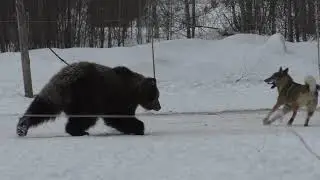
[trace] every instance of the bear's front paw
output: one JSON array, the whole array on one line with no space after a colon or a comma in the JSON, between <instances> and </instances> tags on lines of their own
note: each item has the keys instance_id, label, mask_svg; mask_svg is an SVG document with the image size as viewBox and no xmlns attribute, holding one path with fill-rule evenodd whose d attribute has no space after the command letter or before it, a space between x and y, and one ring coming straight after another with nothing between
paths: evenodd
<instances>
[{"instance_id":1,"label":"bear's front paw","mask_svg":"<svg viewBox=\"0 0 320 180\"><path fill-rule=\"evenodd\" d=\"M26 136L28 132L28 128L27 125L19 125L21 126L17 126L16 132L18 136Z\"/></svg>"},{"instance_id":2,"label":"bear's front paw","mask_svg":"<svg viewBox=\"0 0 320 180\"><path fill-rule=\"evenodd\" d=\"M135 132L132 134L137 135L144 135L144 131L143 130L141 131Z\"/></svg>"},{"instance_id":3,"label":"bear's front paw","mask_svg":"<svg viewBox=\"0 0 320 180\"><path fill-rule=\"evenodd\" d=\"M26 120L22 118L21 118L18 123L16 127L16 132L18 136L26 136L28 132L28 124Z\"/></svg>"},{"instance_id":4,"label":"bear's front paw","mask_svg":"<svg viewBox=\"0 0 320 180\"><path fill-rule=\"evenodd\" d=\"M70 132L68 133L72 136L89 136L89 133L84 131L82 132Z\"/></svg>"},{"instance_id":5,"label":"bear's front paw","mask_svg":"<svg viewBox=\"0 0 320 180\"><path fill-rule=\"evenodd\" d=\"M128 134L139 135L144 135L144 131L145 129L144 124L143 122L138 120L135 120L130 122L130 127L132 128L128 129L127 133L128 131Z\"/></svg>"}]
</instances>

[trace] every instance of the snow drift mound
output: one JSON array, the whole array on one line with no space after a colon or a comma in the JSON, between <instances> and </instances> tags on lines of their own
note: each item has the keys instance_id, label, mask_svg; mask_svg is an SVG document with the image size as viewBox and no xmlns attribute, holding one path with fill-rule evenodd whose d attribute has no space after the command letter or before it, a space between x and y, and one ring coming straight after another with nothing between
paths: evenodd
<instances>
[{"instance_id":1,"label":"snow drift mound","mask_svg":"<svg viewBox=\"0 0 320 180\"><path fill-rule=\"evenodd\" d=\"M223 39L223 40L231 43L232 44L238 43L239 44L258 44L262 45L267 41L268 37L269 36L265 36L254 34L236 34L231 36L230 36Z\"/></svg>"},{"instance_id":2,"label":"snow drift mound","mask_svg":"<svg viewBox=\"0 0 320 180\"><path fill-rule=\"evenodd\" d=\"M264 49L271 53L281 54L285 54L287 52L287 48L285 43L285 39L283 35L279 33L276 33L269 38L264 45Z\"/></svg>"}]
</instances>

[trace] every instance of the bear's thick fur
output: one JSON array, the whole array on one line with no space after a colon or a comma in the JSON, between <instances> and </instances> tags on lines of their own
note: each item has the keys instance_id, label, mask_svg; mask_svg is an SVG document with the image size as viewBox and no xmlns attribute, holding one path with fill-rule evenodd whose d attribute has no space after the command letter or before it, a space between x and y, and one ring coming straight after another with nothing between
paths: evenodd
<instances>
[{"instance_id":1,"label":"bear's thick fur","mask_svg":"<svg viewBox=\"0 0 320 180\"><path fill-rule=\"evenodd\" d=\"M123 66L118 66L113 68L90 62L78 62L63 68L56 74L49 81L35 98L27 109L23 117L19 119L16 132L20 136L26 136L29 128L34 127L42 123L55 119L55 116L51 117L47 115L57 115L63 112L70 116L66 125L65 131L72 136L78 136L89 135L87 131L90 127L94 126L98 118L86 115L129 115L131 117L102 117L106 125L112 127L125 134L144 135L144 123L135 117L135 111L139 105L148 110L152 110L159 111L161 108L159 100L159 92L155 78L146 77ZM81 117L76 115L85 115Z\"/></svg>"}]
</instances>

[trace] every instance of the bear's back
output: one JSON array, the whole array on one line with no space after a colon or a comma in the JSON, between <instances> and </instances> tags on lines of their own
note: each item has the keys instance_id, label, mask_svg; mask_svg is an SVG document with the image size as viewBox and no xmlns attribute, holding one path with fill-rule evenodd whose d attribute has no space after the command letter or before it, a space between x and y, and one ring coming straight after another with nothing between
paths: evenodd
<instances>
[{"instance_id":1,"label":"bear's back","mask_svg":"<svg viewBox=\"0 0 320 180\"><path fill-rule=\"evenodd\" d=\"M61 105L73 100L71 98L83 98L84 96L88 96L94 99L98 97L102 99L107 98L112 98L118 95L121 95L119 90L123 89L124 84L122 83L120 78L118 77L116 73L112 71L112 68L94 63L88 62L77 62L63 68L54 75L52 77L46 85L42 89L39 95L57 104Z\"/></svg>"}]
</instances>

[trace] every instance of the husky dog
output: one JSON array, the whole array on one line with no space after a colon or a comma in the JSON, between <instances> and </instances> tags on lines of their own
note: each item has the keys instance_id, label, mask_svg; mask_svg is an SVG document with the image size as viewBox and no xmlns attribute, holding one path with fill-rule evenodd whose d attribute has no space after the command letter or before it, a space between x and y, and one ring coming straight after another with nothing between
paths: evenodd
<instances>
[{"instance_id":1,"label":"husky dog","mask_svg":"<svg viewBox=\"0 0 320 180\"><path fill-rule=\"evenodd\" d=\"M272 85L272 88L277 86L278 94L277 100L272 109L263 120L263 125L268 125L278 119L283 117L283 116L293 110L293 114L287 124L288 126L292 125L297 113L298 109L304 105L307 109L307 117L305 121L304 126L309 126L309 121L313 114L316 109L318 102L318 91L320 87L316 82L315 78L312 76L305 76L305 82L304 86L303 84L296 83L288 73L289 69L287 68L283 70L281 66L278 72L273 73L270 77L263 81L267 83ZM282 105L284 105L282 111L270 120L269 119L272 114Z\"/></svg>"}]
</instances>

